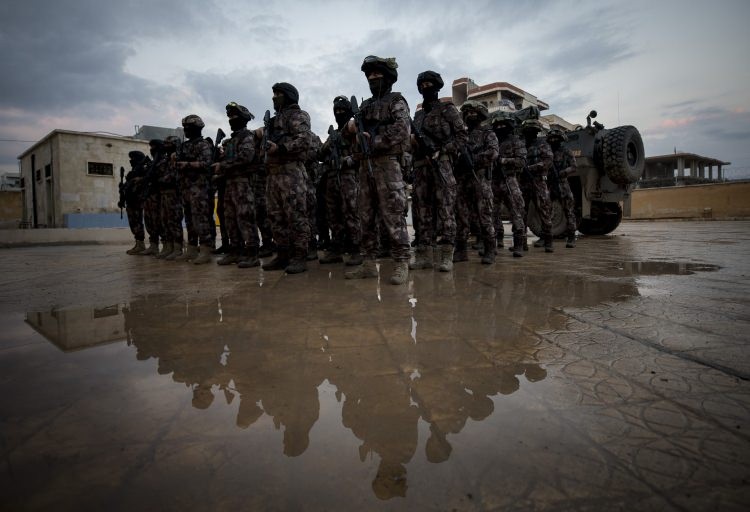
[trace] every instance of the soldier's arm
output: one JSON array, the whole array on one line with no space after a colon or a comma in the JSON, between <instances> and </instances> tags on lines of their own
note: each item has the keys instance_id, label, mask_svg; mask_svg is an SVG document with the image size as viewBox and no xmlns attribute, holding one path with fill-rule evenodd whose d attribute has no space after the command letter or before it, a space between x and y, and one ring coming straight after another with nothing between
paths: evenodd
<instances>
[{"instance_id":1,"label":"soldier's arm","mask_svg":"<svg viewBox=\"0 0 750 512\"><path fill-rule=\"evenodd\" d=\"M454 105L450 105L445 108L443 114L444 118L450 126L450 130L453 135L444 146L444 150L451 154L458 154L460 148L466 145L468 141L468 130L458 109Z\"/></svg>"},{"instance_id":2,"label":"soldier's arm","mask_svg":"<svg viewBox=\"0 0 750 512\"><path fill-rule=\"evenodd\" d=\"M526 166L527 156L527 150L524 142L520 138L515 140L511 146L512 150L510 155L504 155L500 160L500 162L506 169L518 172Z\"/></svg>"},{"instance_id":3,"label":"soldier's arm","mask_svg":"<svg viewBox=\"0 0 750 512\"><path fill-rule=\"evenodd\" d=\"M395 122L385 126L383 133L375 136L372 141L372 149L378 151L386 151L395 146L399 146L403 143L409 141L411 133L410 126L410 116L408 104L402 97L390 104L391 115Z\"/></svg>"},{"instance_id":4,"label":"soldier's arm","mask_svg":"<svg viewBox=\"0 0 750 512\"><path fill-rule=\"evenodd\" d=\"M481 165L489 167L498 159L499 153L499 143L497 137L494 132L489 131L483 142L483 146L481 151L478 155L478 159L477 160Z\"/></svg>"},{"instance_id":5,"label":"soldier's arm","mask_svg":"<svg viewBox=\"0 0 750 512\"><path fill-rule=\"evenodd\" d=\"M539 161L532 165L528 166L530 171L540 173L547 173L551 171L553 167L553 154L549 145L544 143L538 145Z\"/></svg>"},{"instance_id":6,"label":"soldier's arm","mask_svg":"<svg viewBox=\"0 0 750 512\"><path fill-rule=\"evenodd\" d=\"M559 173L560 177L566 178L574 174L577 170L577 166L575 157L573 155L572 151L566 148L565 151L565 162L567 165L564 169L560 170Z\"/></svg>"},{"instance_id":7,"label":"soldier's arm","mask_svg":"<svg viewBox=\"0 0 750 512\"><path fill-rule=\"evenodd\" d=\"M244 137L237 141L237 147L234 156L231 158L223 158L220 164L220 169L223 171L240 171L246 169L254 159L256 154L255 149L254 136L253 132L247 132Z\"/></svg>"}]
</instances>

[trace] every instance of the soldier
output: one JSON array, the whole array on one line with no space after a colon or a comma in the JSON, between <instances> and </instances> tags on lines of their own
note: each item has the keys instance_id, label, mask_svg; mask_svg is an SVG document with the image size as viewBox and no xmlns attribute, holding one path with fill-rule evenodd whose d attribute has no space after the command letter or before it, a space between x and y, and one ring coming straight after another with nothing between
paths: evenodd
<instances>
[{"instance_id":1,"label":"soldier","mask_svg":"<svg viewBox=\"0 0 750 512\"><path fill-rule=\"evenodd\" d=\"M254 132L247 129L246 124L255 117L247 108L231 101L225 108L231 130L231 138L225 142L223 155L220 160L212 165L213 173L224 182L224 220L228 239L226 255L216 262L220 265L228 265L236 262L239 268L251 268L261 264L258 258L259 242L258 231L254 215L255 211L253 194L250 182L251 163L257 158ZM223 245L226 239L222 238Z\"/></svg>"},{"instance_id":2,"label":"soldier","mask_svg":"<svg viewBox=\"0 0 750 512\"><path fill-rule=\"evenodd\" d=\"M272 256L276 249L276 245L273 239L273 235L270 220L268 216L266 191L267 187L267 176L266 167L263 163L262 159L258 158L252 166L253 168L250 179L252 189L255 201L255 219L260 232L261 240L261 245L259 251L259 257L263 258ZM262 150L260 143L262 139L262 130L256 130L256 153L260 153Z\"/></svg>"},{"instance_id":3,"label":"soldier","mask_svg":"<svg viewBox=\"0 0 750 512\"><path fill-rule=\"evenodd\" d=\"M412 213L418 217L419 239L414 262L409 267L413 269L433 268L432 246L437 242L440 249L440 259L439 270L445 272L452 270L454 245L456 235L455 206L457 186L453 171L453 165L468 139L467 130L460 113L452 102L441 102L438 97L438 92L444 85L441 75L433 71L426 71L418 75L417 86L423 97L422 109L415 114L414 123L414 143L417 148L414 165L414 192L418 199L418 209Z\"/></svg>"},{"instance_id":4,"label":"soldier","mask_svg":"<svg viewBox=\"0 0 750 512\"><path fill-rule=\"evenodd\" d=\"M272 261L262 266L264 270L283 270L288 274L300 273L307 270L306 258L310 241L310 228L307 213L307 194L306 173L304 162L310 143L310 119L308 114L298 106L299 94L296 88L291 84L282 82L273 85L273 103L276 114L270 121L270 131L266 135L268 142L267 155L267 168L268 178L267 189L268 211L277 248L277 255Z\"/></svg>"},{"instance_id":5,"label":"soldier","mask_svg":"<svg viewBox=\"0 0 750 512\"><path fill-rule=\"evenodd\" d=\"M213 149L211 144L200 135L205 124L199 116L192 114L183 118L182 125L187 139L181 146L177 154L175 166L178 171L180 178L179 186L182 196L183 206L188 234L188 244L187 251L174 259L181 261L191 261L195 264L204 264L211 261L211 251L213 247L212 236L212 226L213 198L210 194L210 167L213 156Z\"/></svg>"},{"instance_id":6,"label":"soldier","mask_svg":"<svg viewBox=\"0 0 750 512\"><path fill-rule=\"evenodd\" d=\"M119 208L125 207L127 212L129 227L135 239L135 245L126 252L130 255L136 255L145 251L145 234L143 220L143 199L146 171L149 160L143 152L139 151L131 151L128 155L130 160L131 170L126 176L126 182L121 186L120 193L120 200L118 203Z\"/></svg>"},{"instance_id":7,"label":"soldier","mask_svg":"<svg viewBox=\"0 0 750 512\"><path fill-rule=\"evenodd\" d=\"M503 113L498 113L492 120L492 126L499 142L499 155L492 177L492 186L494 201L494 221L496 236L500 241L504 235L501 213L503 203L509 213L512 227L513 239L513 244L510 248L514 257L523 257L523 250L528 250L526 239L525 208L524 198L518 182L518 176L523 170L526 164L527 151L525 143L515 132L515 122L512 117Z\"/></svg>"},{"instance_id":8,"label":"soldier","mask_svg":"<svg viewBox=\"0 0 750 512\"><path fill-rule=\"evenodd\" d=\"M395 263L390 282L395 285L405 284L408 277L409 241L405 215L407 204L405 185L402 174L402 161L404 154L410 148L410 119L408 103L399 92L391 92L392 86L398 79L396 58L383 58L369 56L364 59L361 69L367 78L372 97L363 102L359 111L357 123L350 121L347 126L347 134L357 134L359 145L357 156L360 161L359 174L359 211L362 234L361 245L363 264L344 274L347 279L377 277L376 259L378 248L378 212L385 225L391 241L391 254ZM366 144L369 154L363 150ZM361 131L357 128L358 124L363 127Z\"/></svg>"},{"instance_id":9,"label":"soldier","mask_svg":"<svg viewBox=\"0 0 750 512\"><path fill-rule=\"evenodd\" d=\"M322 172L322 166L318 158L318 154L322 145L322 142L317 134L311 131L309 133L309 145L304 163L307 188L307 207L308 223L310 227L310 240L306 257L307 261L313 261L318 259L317 248L318 250L317 239L319 233L317 220L318 216L317 211L318 206L317 191Z\"/></svg>"},{"instance_id":10,"label":"soldier","mask_svg":"<svg viewBox=\"0 0 750 512\"><path fill-rule=\"evenodd\" d=\"M535 204L542 226L542 237L533 243L535 247L544 247L545 251L549 253L554 252L552 241L551 203L547 181L548 174L552 168L553 162L552 150L546 140L537 136L542 130L542 124L537 119L528 119L523 122L522 128L527 150L527 163L524 174L525 179L521 181L526 209L524 218L528 220L528 214L531 201Z\"/></svg>"},{"instance_id":11,"label":"soldier","mask_svg":"<svg viewBox=\"0 0 750 512\"><path fill-rule=\"evenodd\" d=\"M178 188L178 178L174 160L177 151L181 143L179 138L175 136L168 136L163 143L164 155L156 169L156 181L160 195L160 218L163 231L164 243L163 250L157 256L162 259L173 260L182 254L183 236L182 222L183 218L182 203Z\"/></svg>"},{"instance_id":12,"label":"soldier","mask_svg":"<svg viewBox=\"0 0 750 512\"><path fill-rule=\"evenodd\" d=\"M139 255L149 255L158 256L159 252L159 242L160 238L164 243L163 232L160 216L160 195L156 182L157 168L163 159L163 153L162 140L158 139L153 139L149 141L151 160L146 170L146 177L144 187L144 220L146 231L149 236L149 247Z\"/></svg>"},{"instance_id":13,"label":"soldier","mask_svg":"<svg viewBox=\"0 0 750 512\"><path fill-rule=\"evenodd\" d=\"M496 252L496 237L493 222L493 203L491 181L491 173L499 152L499 144L496 136L489 127L482 126L481 122L488 118L488 108L476 101L467 101L460 108L468 130L468 149L471 154L474 168L465 170L456 177L458 189L456 208L457 231L456 248L453 257L454 262L468 261L467 247L470 230L470 213L472 208L477 208L477 218L483 242L482 264L494 264Z\"/></svg>"},{"instance_id":14,"label":"soldier","mask_svg":"<svg viewBox=\"0 0 750 512\"><path fill-rule=\"evenodd\" d=\"M339 263L343 261L343 253L347 252L351 255L345 264L349 266L361 265L363 260L360 251L361 232L358 213L358 181L357 174L358 166L352 155L353 151L352 143L341 135L352 116L351 103L345 96L337 96L333 101L333 110L337 128L329 127L329 136L321 150L321 158L326 164L326 187L325 191L326 219L331 231L331 242L324 256L320 260L320 264Z\"/></svg>"},{"instance_id":15,"label":"soldier","mask_svg":"<svg viewBox=\"0 0 750 512\"><path fill-rule=\"evenodd\" d=\"M567 142L567 137L561 129L557 128L553 128L547 135L547 140L553 152L553 177L557 184L555 187L557 193L561 202L563 211L566 217L567 228L566 233L566 248L575 248L575 239L576 227L575 200L572 191L568 182L568 177L577 171L576 161L571 150L564 146L562 142Z\"/></svg>"}]
</instances>

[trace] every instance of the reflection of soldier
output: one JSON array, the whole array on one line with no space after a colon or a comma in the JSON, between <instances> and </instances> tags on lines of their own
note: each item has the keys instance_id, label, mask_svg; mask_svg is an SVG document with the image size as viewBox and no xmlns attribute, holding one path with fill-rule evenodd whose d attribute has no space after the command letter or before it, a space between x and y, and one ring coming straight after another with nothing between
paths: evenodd
<instances>
[{"instance_id":1,"label":"reflection of soldier","mask_svg":"<svg viewBox=\"0 0 750 512\"><path fill-rule=\"evenodd\" d=\"M552 168L553 162L552 150L546 140L537 136L542 129L542 124L538 120L530 119L523 122L522 128L527 150L527 160L526 171L523 175L522 184L526 209L525 219L528 219L528 213L531 202L535 204L542 226L542 237L534 243L535 248L544 246L546 252L553 252L551 210L551 203L547 180L548 175Z\"/></svg>"},{"instance_id":2,"label":"reflection of soldier","mask_svg":"<svg viewBox=\"0 0 750 512\"><path fill-rule=\"evenodd\" d=\"M185 135L187 139L181 146L176 157L176 165L180 178L180 189L182 196L184 212L188 235L188 245L186 253L174 259L192 261L196 264L208 263L211 259L212 241L213 198L210 186L209 167L212 163L213 149L210 143L201 136L201 131L205 125L200 117L193 114L183 118L182 123ZM213 233L215 237L215 227Z\"/></svg>"},{"instance_id":3,"label":"reflection of soldier","mask_svg":"<svg viewBox=\"0 0 750 512\"><path fill-rule=\"evenodd\" d=\"M404 212L407 208L405 185L402 174L401 159L410 146L410 120L408 104L401 94L390 91L398 76L395 58L383 58L369 56L364 59L361 69L367 78L372 97L362 102L360 114L364 132L358 134L359 140L358 156L360 160L359 181L360 189L359 202L360 222L362 233L362 244L363 264L344 274L347 279L373 278L378 276L376 265L378 246L378 213L384 224L391 242L391 254L395 264L390 281L393 285L405 284L408 277L409 239ZM347 129L349 135L357 132L355 123L350 122ZM370 154L365 156L363 142L369 147Z\"/></svg>"},{"instance_id":4,"label":"reflection of soldier","mask_svg":"<svg viewBox=\"0 0 750 512\"><path fill-rule=\"evenodd\" d=\"M496 240L493 222L493 203L491 183L491 173L499 152L499 146L497 138L490 128L481 126L481 122L489 117L487 108L479 102L467 101L460 108L469 131L468 135L469 141L467 149L471 152L474 168L474 173L464 171L457 178L458 192L456 206L457 236L453 261L458 262L468 260L467 247L470 230L470 216L472 208L477 210L477 218L483 241L482 263L489 264L494 263L496 252Z\"/></svg>"},{"instance_id":5,"label":"reflection of soldier","mask_svg":"<svg viewBox=\"0 0 750 512\"><path fill-rule=\"evenodd\" d=\"M502 240L504 233L501 212L503 203L510 214L513 236L513 244L511 248L514 257L523 257L523 250L528 250L526 239L525 206L524 199L518 181L518 177L522 172L526 164L527 151L524 143L519 136L515 134L513 118L504 116L498 116L493 119L493 128L499 140L499 155L493 176L492 185L494 200L494 221L498 245L502 247Z\"/></svg>"},{"instance_id":6,"label":"reflection of soldier","mask_svg":"<svg viewBox=\"0 0 750 512\"><path fill-rule=\"evenodd\" d=\"M288 274L297 274L307 270L306 260L310 241L310 229L307 213L307 183L304 162L310 142L310 116L298 106L299 94L295 87L287 83L278 83L273 86L273 102L276 115L270 119L270 133L266 134L269 144L267 151L267 168L268 178L267 189L268 213L272 226L274 239L277 245L277 256L270 262L262 266L264 270L283 270Z\"/></svg>"},{"instance_id":7,"label":"reflection of soldier","mask_svg":"<svg viewBox=\"0 0 750 512\"><path fill-rule=\"evenodd\" d=\"M144 191L146 183L146 173L147 167L150 161L141 151L130 151L129 155L131 170L126 176L126 180L122 188L121 194L123 197L120 201L120 207L125 206L128 218L129 227L135 239L135 243L134 247L128 250L126 254L133 255L140 254L146 250L145 243L145 233L143 219L143 203Z\"/></svg>"},{"instance_id":8,"label":"reflection of soldier","mask_svg":"<svg viewBox=\"0 0 750 512\"><path fill-rule=\"evenodd\" d=\"M157 168L156 179L161 198L160 209L160 217L163 228L163 234L165 242L163 250L158 257L168 260L173 260L182 254L183 234L182 222L183 218L182 202L178 189L178 177L174 162L175 155L180 145L180 139L175 136L170 136L165 139L163 144L164 156Z\"/></svg>"},{"instance_id":9,"label":"reflection of soldier","mask_svg":"<svg viewBox=\"0 0 750 512\"><path fill-rule=\"evenodd\" d=\"M553 151L553 167L555 179L559 185L559 193L563 211L566 217L566 248L575 248L576 219L575 208L575 200L567 178L577 171L576 161L571 150L561 144L567 140L567 137L561 129L556 128L551 130L547 135L547 139Z\"/></svg>"},{"instance_id":10,"label":"reflection of soldier","mask_svg":"<svg viewBox=\"0 0 750 512\"><path fill-rule=\"evenodd\" d=\"M409 267L413 269L433 268L432 246L437 242L440 252L440 261L439 270L445 272L452 270L454 246L456 235L455 205L456 197L456 181L454 175L454 163L468 139L467 130L460 113L452 102L441 102L437 96L444 83L439 73L426 71L418 75L417 86L423 97L422 109L415 114L414 124L422 137L413 141L416 148L414 166L414 192L418 198L418 209L412 213L418 217L419 239L414 261Z\"/></svg>"},{"instance_id":11,"label":"reflection of soldier","mask_svg":"<svg viewBox=\"0 0 750 512\"><path fill-rule=\"evenodd\" d=\"M245 106L232 102L226 105L226 111L232 132L231 137L224 145L224 151L220 161L212 165L214 175L221 177L224 184L224 220L229 241L223 238L221 242L227 244L227 254L216 262L220 265L228 265L234 263L245 262L242 269L260 265L258 257L259 242L257 226L255 220L254 196L250 183L251 164L257 157L256 153L255 134L246 128L247 123L255 117Z\"/></svg>"}]
</instances>

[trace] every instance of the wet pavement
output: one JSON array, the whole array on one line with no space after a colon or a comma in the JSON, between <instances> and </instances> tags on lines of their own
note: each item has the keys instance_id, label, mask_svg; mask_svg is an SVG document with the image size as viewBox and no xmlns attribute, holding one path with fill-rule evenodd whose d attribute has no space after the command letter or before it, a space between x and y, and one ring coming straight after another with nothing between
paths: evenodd
<instances>
[{"instance_id":1,"label":"wet pavement","mask_svg":"<svg viewBox=\"0 0 750 512\"><path fill-rule=\"evenodd\" d=\"M580 239L576 250L558 245L552 256L534 248L520 261L504 253L492 268L480 265L476 256L450 273L412 271L408 287L388 285L392 263L380 264L382 280L344 281L344 267L311 265L311 271L297 276L213 265L197 266L124 255L125 246L32 247L1 250L0 305L0 509L16 510L749 510L750 494L750 222L625 223L611 236Z\"/></svg>"}]
</instances>

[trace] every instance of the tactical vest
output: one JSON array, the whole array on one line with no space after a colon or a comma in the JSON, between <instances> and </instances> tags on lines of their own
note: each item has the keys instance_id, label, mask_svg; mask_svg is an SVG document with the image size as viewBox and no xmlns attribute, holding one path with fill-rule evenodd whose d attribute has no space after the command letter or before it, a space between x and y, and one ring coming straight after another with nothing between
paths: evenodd
<instances>
[{"instance_id":1,"label":"tactical vest","mask_svg":"<svg viewBox=\"0 0 750 512\"><path fill-rule=\"evenodd\" d=\"M369 98L363 101L360 109L365 130L374 137L378 135L383 135L389 126L393 124L397 121L392 112L392 106L396 101L403 100L408 105L405 99L399 92L391 92L379 98ZM391 147L389 153L402 153L410 150L410 141L408 137L405 137L398 145Z\"/></svg>"}]
</instances>

